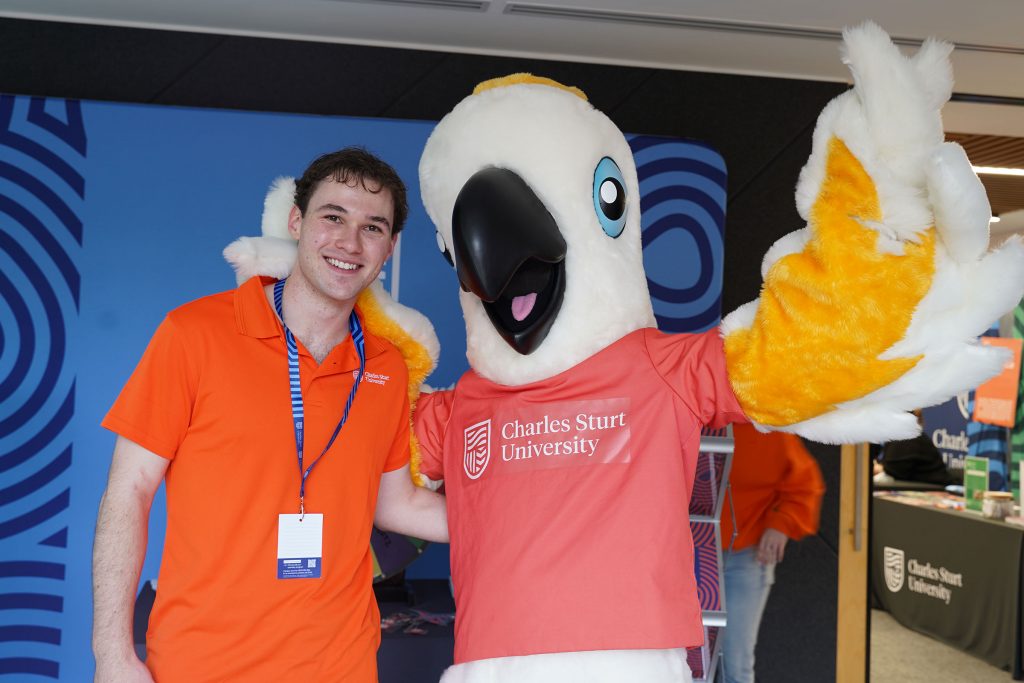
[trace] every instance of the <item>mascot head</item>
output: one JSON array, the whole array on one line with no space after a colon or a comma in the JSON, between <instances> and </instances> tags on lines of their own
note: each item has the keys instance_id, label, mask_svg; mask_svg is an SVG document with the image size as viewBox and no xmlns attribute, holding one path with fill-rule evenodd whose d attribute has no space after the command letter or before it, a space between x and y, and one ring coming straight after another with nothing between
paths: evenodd
<instances>
[{"instance_id":1,"label":"mascot head","mask_svg":"<svg viewBox=\"0 0 1024 683\"><path fill-rule=\"evenodd\" d=\"M437 245L457 273L467 331L467 356L473 369L490 380L507 385L520 385L551 377L571 367L634 330L655 325L642 260L638 180L630 147L616 125L589 104L581 91L544 79L521 74L482 83L440 122L429 139L420 162L420 185L426 209L437 228Z\"/></svg>"}]
</instances>

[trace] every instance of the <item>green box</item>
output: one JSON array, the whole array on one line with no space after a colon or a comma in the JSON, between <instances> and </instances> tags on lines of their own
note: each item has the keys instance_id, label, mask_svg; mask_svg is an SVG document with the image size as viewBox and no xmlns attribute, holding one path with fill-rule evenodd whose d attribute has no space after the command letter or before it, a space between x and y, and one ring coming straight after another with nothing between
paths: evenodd
<instances>
[{"instance_id":1,"label":"green box","mask_svg":"<svg viewBox=\"0 0 1024 683\"><path fill-rule=\"evenodd\" d=\"M965 460L964 475L965 509L980 512L982 508L982 494L988 490L989 476L989 458L967 456Z\"/></svg>"}]
</instances>

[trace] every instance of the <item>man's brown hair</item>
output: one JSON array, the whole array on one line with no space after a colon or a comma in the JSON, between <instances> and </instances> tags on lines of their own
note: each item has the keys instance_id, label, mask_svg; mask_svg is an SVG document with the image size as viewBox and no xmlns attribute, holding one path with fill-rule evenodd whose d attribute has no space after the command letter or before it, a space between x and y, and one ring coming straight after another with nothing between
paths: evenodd
<instances>
[{"instance_id":1,"label":"man's brown hair","mask_svg":"<svg viewBox=\"0 0 1024 683\"><path fill-rule=\"evenodd\" d=\"M408 214L408 207L405 185L393 167L365 149L358 147L348 147L321 156L312 162L296 183L294 202L302 214L306 212L310 198L321 181L329 180L352 185L358 182L367 192L378 193L385 188L390 192L393 206L393 223L391 227L391 237L397 236L402 229Z\"/></svg>"}]
</instances>

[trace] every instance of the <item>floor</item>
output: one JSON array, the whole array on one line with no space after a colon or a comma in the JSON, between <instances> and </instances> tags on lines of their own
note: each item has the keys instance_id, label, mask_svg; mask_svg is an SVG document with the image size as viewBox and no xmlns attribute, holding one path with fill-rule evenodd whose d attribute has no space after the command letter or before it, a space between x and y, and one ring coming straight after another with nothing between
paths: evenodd
<instances>
[{"instance_id":1,"label":"floor","mask_svg":"<svg viewBox=\"0 0 1024 683\"><path fill-rule=\"evenodd\" d=\"M1010 683L1012 679L1009 673L996 668L972 656L905 628L898 623L885 611L872 610L871 654L870 661L870 683Z\"/></svg>"}]
</instances>

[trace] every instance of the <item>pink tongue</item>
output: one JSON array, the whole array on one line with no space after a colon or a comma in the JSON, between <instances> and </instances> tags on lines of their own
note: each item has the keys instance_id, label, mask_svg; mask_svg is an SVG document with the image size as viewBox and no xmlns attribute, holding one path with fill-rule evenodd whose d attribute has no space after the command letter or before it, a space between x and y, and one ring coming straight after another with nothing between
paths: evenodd
<instances>
[{"instance_id":1,"label":"pink tongue","mask_svg":"<svg viewBox=\"0 0 1024 683\"><path fill-rule=\"evenodd\" d=\"M514 297L511 304L511 312L516 321L522 321L530 314L535 304L537 296L536 292L525 295Z\"/></svg>"}]
</instances>

